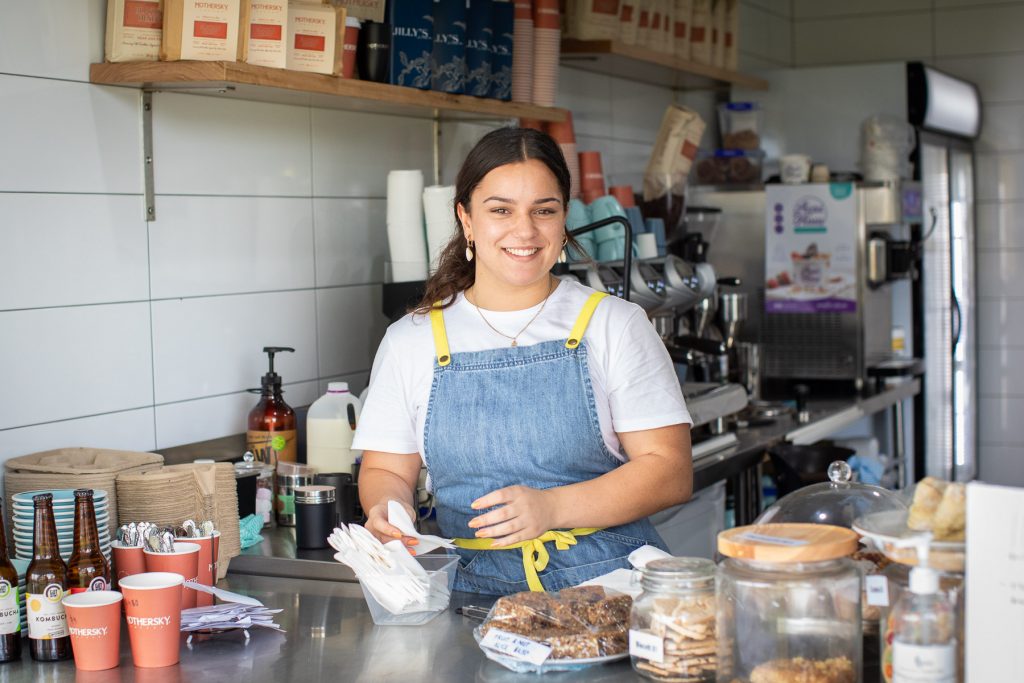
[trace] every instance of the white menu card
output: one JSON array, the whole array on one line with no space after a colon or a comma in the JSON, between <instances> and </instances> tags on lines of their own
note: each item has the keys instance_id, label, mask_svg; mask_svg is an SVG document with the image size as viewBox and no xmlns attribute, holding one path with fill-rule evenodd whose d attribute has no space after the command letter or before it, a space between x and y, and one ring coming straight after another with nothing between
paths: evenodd
<instances>
[{"instance_id":1,"label":"white menu card","mask_svg":"<svg viewBox=\"0 0 1024 683\"><path fill-rule=\"evenodd\" d=\"M1001 486L972 482L967 485L966 530L966 672L967 683L984 683L990 681L1024 681L1024 553L1024 488Z\"/></svg>"}]
</instances>

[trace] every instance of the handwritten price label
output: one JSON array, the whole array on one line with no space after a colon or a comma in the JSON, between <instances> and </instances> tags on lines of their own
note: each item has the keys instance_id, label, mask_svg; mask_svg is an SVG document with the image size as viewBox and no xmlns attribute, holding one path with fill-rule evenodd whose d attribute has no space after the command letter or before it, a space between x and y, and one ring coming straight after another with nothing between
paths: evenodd
<instances>
[{"instance_id":1,"label":"handwritten price label","mask_svg":"<svg viewBox=\"0 0 1024 683\"><path fill-rule=\"evenodd\" d=\"M541 665L551 654L551 647L515 634L496 629L490 629L480 642L481 646L515 659L526 661L537 666Z\"/></svg>"}]
</instances>

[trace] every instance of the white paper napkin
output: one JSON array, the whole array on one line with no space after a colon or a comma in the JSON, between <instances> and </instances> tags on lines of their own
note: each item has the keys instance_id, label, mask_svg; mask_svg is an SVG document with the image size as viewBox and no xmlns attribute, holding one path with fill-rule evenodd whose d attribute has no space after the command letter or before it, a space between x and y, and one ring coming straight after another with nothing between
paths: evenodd
<instances>
[{"instance_id":1,"label":"white paper napkin","mask_svg":"<svg viewBox=\"0 0 1024 683\"><path fill-rule=\"evenodd\" d=\"M439 547L450 549L457 548L450 540L433 535L422 535L417 532L411 519L404 507L398 501L390 500L388 504L388 520L390 524L398 528L403 535L418 539L419 543L415 548L417 555L425 554Z\"/></svg>"},{"instance_id":2,"label":"white paper napkin","mask_svg":"<svg viewBox=\"0 0 1024 683\"><path fill-rule=\"evenodd\" d=\"M584 582L579 585L588 586L601 586L608 590L628 595L634 598L638 597L642 591L638 581L633 578L635 570L620 568L606 574ZM632 552L628 558L632 566L636 569L642 569L653 560L671 557L671 555L653 546L645 545Z\"/></svg>"}]
</instances>

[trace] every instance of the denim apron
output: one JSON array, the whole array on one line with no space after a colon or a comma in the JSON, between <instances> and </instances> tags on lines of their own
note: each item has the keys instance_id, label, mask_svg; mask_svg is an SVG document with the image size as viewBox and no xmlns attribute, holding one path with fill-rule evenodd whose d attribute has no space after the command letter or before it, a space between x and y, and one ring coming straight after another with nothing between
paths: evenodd
<instances>
[{"instance_id":1,"label":"denim apron","mask_svg":"<svg viewBox=\"0 0 1024 683\"><path fill-rule=\"evenodd\" d=\"M581 341L594 310L606 293L595 293L588 299L567 340L553 340L532 345L450 354L441 309L436 307L430 314L436 354L424 434L424 457L433 486L438 523L445 537L455 537L461 561L454 589L497 596L528 590L560 590L628 565L628 554L644 544L666 547L647 518L611 528L554 530L508 549L489 550L491 539L475 539L468 522L485 511L470 509L472 501L495 490L516 484L543 490L589 480L609 472L620 464L603 442L590 378L586 346Z\"/></svg>"}]
</instances>

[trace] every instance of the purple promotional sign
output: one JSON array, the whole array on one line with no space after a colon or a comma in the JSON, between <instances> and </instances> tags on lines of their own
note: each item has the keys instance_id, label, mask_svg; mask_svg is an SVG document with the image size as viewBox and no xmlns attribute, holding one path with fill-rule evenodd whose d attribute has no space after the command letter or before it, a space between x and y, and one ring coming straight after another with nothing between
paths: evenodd
<instances>
[{"instance_id":1,"label":"purple promotional sign","mask_svg":"<svg viewBox=\"0 0 1024 683\"><path fill-rule=\"evenodd\" d=\"M852 183L825 184L769 185L766 191L765 312L772 314L815 313L856 313L858 202Z\"/></svg>"}]
</instances>

